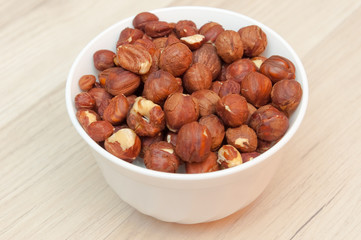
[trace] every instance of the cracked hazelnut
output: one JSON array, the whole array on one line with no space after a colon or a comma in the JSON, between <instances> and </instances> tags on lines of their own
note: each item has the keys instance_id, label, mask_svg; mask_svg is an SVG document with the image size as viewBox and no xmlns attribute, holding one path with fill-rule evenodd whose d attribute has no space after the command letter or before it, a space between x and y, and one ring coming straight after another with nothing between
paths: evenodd
<instances>
[{"instance_id":1,"label":"cracked hazelnut","mask_svg":"<svg viewBox=\"0 0 361 240\"><path fill-rule=\"evenodd\" d=\"M135 133L132 129L126 128L122 128L113 134L105 140L104 145L105 149L110 153L119 158L128 162L130 162L134 161L137 156L139 155L141 148L141 143L140 139Z\"/></svg>"},{"instance_id":2,"label":"cracked hazelnut","mask_svg":"<svg viewBox=\"0 0 361 240\"><path fill-rule=\"evenodd\" d=\"M153 38L162 37L166 36L172 32L173 30L173 29L172 25L167 22L163 21L149 21L151 22L146 22L144 28L144 32L149 36Z\"/></svg>"},{"instance_id":3,"label":"cracked hazelnut","mask_svg":"<svg viewBox=\"0 0 361 240\"><path fill-rule=\"evenodd\" d=\"M212 44L208 43L204 44L198 49L193 52L193 64L197 63L201 63L208 67L212 74L212 80L216 79L219 74L221 70L221 61L217 53L216 49Z\"/></svg>"},{"instance_id":4,"label":"cracked hazelnut","mask_svg":"<svg viewBox=\"0 0 361 240\"><path fill-rule=\"evenodd\" d=\"M204 90L200 90L193 92L191 96L195 98L198 102L199 108L199 115L202 116L206 116L212 114L216 112L216 105L218 101L220 98L214 91L206 89L202 89Z\"/></svg>"},{"instance_id":5,"label":"cracked hazelnut","mask_svg":"<svg viewBox=\"0 0 361 240\"><path fill-rule=\"evenodd\" d=\"M301 100L302 94L302 88L299 82L298 82L294 80L281 80L274 84L274 85L271 92L272 106L273 105L279 109L286 113L287 116L290 116L297 108Z\"/></svg>"},{"instance_id":6,"label":"cracked hazelnut","mask_svg":"<svg viewBox=\"0 0 361 240\"><path fill-rule=\"evenodd\" d=\"M109 50L97 50L93 55L93 59L94 65L97 70L102 71L108 68L114 67L115 65L114 63L115 53Z\"/></svg>"},{"instance_id":7,"label":"cracked hazelnut","mask_svg":"<svg viewBox=\"0 0 361 240\"><path fill-rule=\"evenodd\" d=\"M176 43L166 47L163 51L160 56L159 66L162 70L167 71L176 77L182 75L188 68L191 65L192 61L192 53L191 51L185 44L181 43Z\"/></svg>"},{"instance_id":8,"label":"cracked hazelnut","mask_svg":"<svg viewBox=\"0 0 361 240\"><path fill-rule=\"evenodd\" d=\"M151 66L152 66L152 57L146 48L140 45L126 44L122 44L124 45L120 45L117 49L117 58L118 62L121 67L130 71L137 74L145 74L149 71Z\"/></svg>"},{"instance_id":9,"label":"cracked hazelnut","mask_svg":"<svg viewBox=\"0 0 361 240\"><path fill-rule=\"evenodd\" d=\"M148 99L152 101L157 104L163 105L164 102L169 95L176 92L179 92L182 86L182 84L181 80L176 78L171 74L168 72L162 70L158 70L158 71L152 73L148 76L147 80L144 85L143 95Z\"/></svg>"},{"instance_id":10,"label":"cracked hazelnut","mask_svg":"<svg viewBox=\"0 0 361 240\"><path fill-rule=\"evenodd\" d=\"M74 100L76 109L78 110L81 109L93 109L95 106L95 100L89 93L85 92L82 92L76 95Z\"/></svg>"},{"instance_id":11,"label":"cracked hazelnut","mask_svg":"<svg viewBox=\"0 0 361 240\"><path fill-rule=\"evenodd\" d=\"M228 128L226 132L226 135L227 143L237 148L241 153L244 152L252 152L256 150L257 148L257 136L254 130L246 125L241 125L240 127L234 128Z\"/></svg>"},{"instance_id":12,"label":"cracked hazelnut","mask_svg":"<svg viewBox=\"0 0 361 240\"><path fill-rule=\"evenodd\" d=\"M241 88L240 84L235 81L231 80L227 80L225 81L224 81L219 90L219 92L218 94L220 97L221 98L230 94L240 94Z\"/></svg>"},{"instance_id":13,"label":"cracked hazelnut","mask_svg":"<svg viewBox=\"0 0 361 240\"><path fill-rule=\"evenodd\" d=\"M79 84L80 89L83 91L87 91L91 89L94 85L96 81L96 77L93 75L83 75L79 80L78 84Z\"/></svg>"},{"instance_id":14,"label":"cracked hazelnut","mask_svg":"<svg viewBox=\"0 0 361 240\"><path fill-rule=\"evenodd\" d=\"M186 173L205 173L209 172L218 171L219 170L219 166L217 160L217 154L213 152L211 152L205 160L201 162L197 162L193 163L186 162L185 165Z\"/></svg>"},{"instance_id":15,"label":"cracked hazelnut","mask_svg":"<svg viewBox=\"0 0 361 240\"><path fill-rule=\"evenodd\" d=\"M240 84L245 77L250 73L252 72L256 72L256 65L249 59L240 59L232 63L227 67L226 72L226 79L229 80L233 80Z\"/></svg>"},{"instance_id":16,"label":"cracked hazelnut","mask_svg":"<svg viewBox=\"0 0 361 240\"><path fill-rule=\"evenodd\" d=\"M103 115L103 119L109 122L114 125L116 125L122 123L126 118L129 107L129 104L127 98L122 94L121 94L114 97L110 100L109 104L105 109Z\"/></svg>"},{"instance_id":17,"label":"cracked hazelnut","mask_svg":"<svg viewBox=\"0 0 361 240\"><path fill-rule=\"evenodd\" d=\"M134 130L137 135L142 136L148 136L152 137L156 135L160 132L165 128L165 122L164 113L161 107L153 102L142 97L137 97L135 101L128 113L127 119L127 123L130 128Z\"/></svg>"},{"instance_id":18,"label":"cracked hazelnut","mask_svg":"<svg viewBox=\"0 0 361 240\"><path fill-rule=\"evenodd\" d=\"M225 129L223 124L221 120L216 116L212 114L211 115L205 116L200 118L199 121L200 124L206 126L210 133L211 137L211 151L216 151L221 145L223 141L225 134Z\"/></svg>"},{"instance_id":19,"label":"cracked hazelnut","mask_svg":"<svg viewBox=\"0 0 361 240\"><path fill-rule=\"evenodd\" d=\"M179 159L175 153L173 146L171 144L164 141L160 141L152 144L149 147L145 152L144 161L146 168L158 171L164 172L175 173L177 170L180 164L180 160Z\"/></svg>"},{"instance_id":20,"label":"cracked hazelnut","mask_svg":"<svg viewBox=\"0 0 361 240\"><path fill-rule=\"evenodd\" d=\"M243 44L244 50L244 55L248 56L249 57L254 57L259 55L266 49L267 43L267 37L266 35L260 27L255 25L251 25L242 28L238 30L238 32L241 38Z\"/></svg>"},{"instance_id":21,"label":"cracked hazelnut","mask_svg":"<svg viewBox=\"0 0 361 240\"><path fill-rule=\"evenodd\" d=\"M116 45L117 49L120 45L127 44L132 44L136 41L143 38L144 32L138 29L128 28L130 27L123 29L120 34Z\"/></svg>"},{"instance_id":22,"label":"cracked hazelnut","mask_svg":"<svg viewBox=\"0 0 361 240\"><path fill-rule=\"evenodd\" d=\"M96 121L100 121L101 119L100 117L95 111L87 109L81 109L77 111L76 115L77 119L84 130L92 123Z\"/></svg>"},{"instance_id":23,"label":"cracked hazelnut","mask_svg":"<svg viewBox=\"0 0 361 240\"><path fill-rule=\"evenodd\" d=\"M177 137L176 148L175 147L176 153L183 161L188 162L201 162L205 160L211 152L211 136L209 131L206 126L201 125L197 122L192 122L186 124L181 127L178 133Z\"/></svg>"},{"instance_id":24,"label":"cracked hazelnut","mask_svg":"<svg viewBox=\"0 0 361 240\"><path fill-rule=\"evenodd\" d=\"M226 30L221 33L218 36L215 42L215 46L217 50L218 55L227 63L231 63L243 57L243 44L240 37L238 33L232 30Z\"/></svg>"},{"instance_id":25,"label":"cracked hazelnut","mask_svg":"<svg viewBox=\"0 0 361 240\"><path fill-rule=\"evenodd\" d=\"M292 62L288 59L284 57L276 55L273 55L264 61L261 66L259 71L266 76L271 79L272 82L275 83L281 80L286 79L292 80L295 79L295 68Z\"/></svg>"},{"instance_id":26,"label":"cracked hazelnut","mask_svg":"<svg viewBox=\"0 0 361 240\"><path fill-rule=\"evenodd\" d=\"M246 99L244 97L237 94L231 94L221 98L217 103L216 108L217 115L222 119L225 124L226 125L230 127L237 127L243 124L247 120L248 116L248 108Z\"/></svg>"},{"instance_id":27,"label":"cracked hazelnut","mask_svg":"<svg viewBox=\"0 0 361 240\"><path fill-rule=\"evenodd\" d=\"M160 20L159 19L155 14L148 12L142 12L138 14L134 17L134 18L132 22L134 27L137 29L144 30L144 28L147 22L156 21Z\"/></svg>"},{"instance_id":28,"label":"cracked hazelnut","mask_svg":"<svg viewBox=\"0 0 361 240\"><path fill-rule=\"evenodd\" d=\"M266 141L275 141L279 139L284 135L288 128L289 124L288 119L284 113L280 111L276 108L270 105L265 105L256 110L252 115L249 124L250 127L253 128L259 138Z\"/></svg>"},{"instance_id":29,"label":"cracked hazelnut","mask_svg":"<svg viewBox=\"0 0 361 240\"><path fill-rule=\"evenodd\" d=\"M223 169L225 169L237 166L242 164L243 162L242 157L238 150L234 147L231 145L223 145L218 151L218 156L217 161Z\"/></svg>"},{"instance_id":30,"label":"cracked hazelnut","mask_svg":"<svg viewBox=\"0 0 361 240\"><path fill-rule=\"evenodd\" d=\"M241 155L243 162L244 163L252 160L260 155L260 153L256 152L250 152L248 153L241 153Z\"/></svg>"},{"instance_id":31,"label":"cracked hazelnut","mask_svg":"<svg viewBox=\"0 0 361 240\"><path fill-rule=\"evenodd\" d=\"M137 90L139 86L141 81L139 76L129 71L123 70L119 70L115 71L110 71L108 75L105 79L105 87L106 91L115 96L121 94L125 94L123 95L128 96L132 94Z\"/></svg>"},{"instance_id":32,"label":"cracked hazelnut","mask_svg":"<svg viewBox=\"0 0 361 240\"><path fill-rule=\"evenodd\" d=\"M257 72L258 70L259 72L260 67L267 58L263 56L255 56L257 57L252 57L250 60L255 64Z\"/></svg>"},{"instance_id":33,"label":"cracked hazelnut","mask_svg":"<svg viewBox=\"0 0 361 240\"><path fill-rule=\"evenodd\" d=\"M182 21L178 21L175 26L175 32L179 38L191 36L197 34L198 32L196 24L193 21L189 20L180 20Z\"/></svg>"},{"instance_id":34,"label":"cracked hazelnut","mask_svg":"<svg viewBox=\"0 0 361 240\"><path fill-rule=\"evenodd\" d=\"M97 142L101 142L107 139L113 133L114 129L114 128L110 122L106 121L99 120L101 121L95 121L89 124L85 129L85 130L90 137L95 141Z\"/></svg>"},{"instance_id":35,"label":"cracked hazelnut","mask_svg":"<svg viewBox=\"0 0 361 240\"><path fill-rule=\"evenodd\" d=\"M180 38L180 41L185 44L193 51L201 47L205 41L205 37L203 35L199 34L189 36Z\"/></svg>"},{"instance_id":36,"label":"cracked hazelnut","mask_svg":"<svg viewBox=\"0 0 361 240\"><path fill-rule=\"evenodd\" d=\"M245 77L241 83L241 95L245 97L248 102L252 104L256 107L260 107L270 102L272 86L272 83L270 79L264 75L260 73L256 72L251 72Z\"/></svg>"},{"instance_id":37,"label":"cracked hazelnut","mask_svg":"<svg viewBox=\"0 0 361 240\"><path fill-rule=\"evenodd\" d=\"M201 63L193 63L195 64L191 65L185 73L183 77L183 81L184 87L187 91L188 93L192 93L196 91L204 89L208 89L211 87L212 81L212 74L210 70L206 66Z\"/></svg>"},{"instance_id":38,"label":"cracked hazelnut","mask_svg":"<svg viewBox=\"0 0 361 240\"><path fill-rule=\"evenodd\" d=\"M199 29L199 33L205 36L205 41L208 42L214 43L219 34L224 31L224 29L219 23L213 22L209 22L205 24Z\"/></svg>"}]
</instances>

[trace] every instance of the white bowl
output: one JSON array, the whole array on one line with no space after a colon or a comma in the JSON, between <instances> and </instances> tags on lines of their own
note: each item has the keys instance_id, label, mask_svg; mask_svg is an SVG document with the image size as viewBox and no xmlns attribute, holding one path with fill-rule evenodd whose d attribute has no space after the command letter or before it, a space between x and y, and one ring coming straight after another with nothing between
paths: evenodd
<instances>
[{"instance_id":1,"label":"white bowl","mask_svg":"<svg viewBox=\"0 0 361 240\"><path fill-rule=\"evenodd\" d=\"M222 24L224 28L237 31L241 27L254 24L260 26L267 35L268 41L268 46L263 56L280 55L290 59L296 67L296 80L302 85L303 93L300 105L290 119L290 127L282 139L269 150L253 160L236 167L211 173L195 174L175 174L159 172L147 169L141 166L141 161L131 164L120 159L109 153L92 140L83 129L77 120L73 98L79 93L78 80L83 74L93 74L97 76L97 70L93 67L92 54L99 49L107 49L115 51L115 45L121 30L127 27L132 27L133 16L123 20L110 27L93 39L79 54L71 68L66 85L66 103L68 112L73 125L80 135L88 144L107 182L122 199L136 209L143 213L164 221L190 224L211 221L223 218L245 207L257 198L269 183L277 168L282 158L282 149L295 133L303 118L306 110L308 98L308 88L307 77L303 66L298 56L288 43L275 32L263 24L241 14L225 10L206 7L172 7L152 11L162 20L173 22L186 19L193 20L199 27L211 20Z\"/></svg>"}]
</instances>

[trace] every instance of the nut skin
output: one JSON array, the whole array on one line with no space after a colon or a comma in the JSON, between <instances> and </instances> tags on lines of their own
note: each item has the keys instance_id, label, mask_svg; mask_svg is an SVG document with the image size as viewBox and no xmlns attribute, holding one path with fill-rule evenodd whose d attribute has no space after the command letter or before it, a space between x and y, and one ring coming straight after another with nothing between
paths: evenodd
<instances>
[{"instance_id":1,"label":"nut skin","mask_svg":"<svg viewBox=\"0 0 361 240\"><path fill-rule=\"evenodd\" d=\"M173 33L171 33L167 38L165 45L166 46L164 47L169 46L173 44L181 42L179 38L178 40L178 37Z\"/></svg>"},{"instance_id":2,"label":"nut skin","mask_svg":"<svg viewBox=\"0 0 361 240\"><path fill-rule=\"evenodd\" d=\"M189 36L180 38L180 41L185 44L193 51L199 48L204 44L206 40L204 36L200 34L196 34Z\"/></svg>"},{"instance_id":3,"label":"nut skin","mask_svg":"<svg viewBox=\"0 0 361 240\"><path fill-rule=\"evenodd\" d=\"M271 93L272 105L283 111L288 117L296 110L301 100L302 96L302 88L299 82L298 82L294 80L281 80L274 84Z\"/></svg>"},{"instance_id":4,"label":"nut skin","mask_svg":"<svg viewBox=\"0 0 361 240\"><path fill-rule=\"evenodd\" d=\"M173 145L175 148L177 139L177 133L175 133L170 131L169 130L165 136L165 139L164 140L169 143Z\"/></svg>"},{"instance_id":5,"label":"nut skin","mask_svg":"<svg viewBox=\"0 0 361 240\"><path fill-rule=\"evenodd\" d=\"M143 95L148 99L152 101L157 104L163 105L167 97L171 94L177 92L179 92L182 87L182 83L181 80L177 79L171 74L168 72L162 70L158 70L158 71L152 73L148 76L147 80L144 85Z\"/></svg>"},{"instance_id":6,"label":"nut skin","mask_svg":"<svg viewBox=\"0 0 361 240\"><path fill-rule=\"evenodd\" d=\"M155 14L148 12L142 12L138 14L134 17L132 23L134 27L134 28L139 29L143 31L144 31L144 28L147 22L156 21L160 20L159 19Z\"/></svg>"},{"instance_id":7,"label":"nut skin","mask_svg":"<svg viewBox=\"0 0 361 240\"><path fill-rule=\"evenodd\" d=\"M221 71L221 60L217 53L216 49L212 44L208 43L204 44L198 49L193 52L193 64L197 63L201 63L208 67L210 70L212 74L212 80L215 80L220 73Z\"/></svg>"},{"instance_id":8,"label":"nut skin","mask_svg":"<svg viewBox=\"0 0 361 240\"><path fill-rule=\"evenodd\" d=\"M172 25L167 22L163 21L149 21L151 22L147 22L144 27L144 32L149 36L153 38L162 37L166 36L172 32L173 30L173 29Z\"/></svg>"},{"instance_id":9,"label":"nut skin","mask_svg":"<svg viewBox=\"0 0 361 240\"><path fill-rule=\"evenodd\" d=\"M113 72L113 73L118 74L119 74L124 71L124 69L120 67L114 67L106 69L103 71L99 72L98 77L98 81L99 79L100 86L104 88L106 84L106 81L109 76L109 74Z\"/></svg>"},{"instance_id":10,"label":"nut skin","mask_svg":"<svg viewBox=\"0 0 361 240\"><path fill-rule=\"evenodd\" d=\"M132 44L136 41L143 38L144 32L138 29L128 28L126 28L122 30L119 36L116 46L117 48L121 45L126 44Z\"/></svg>"},{"instance_id":11,"label":"nut skin","mask_svg":"<svg viewBox=\"0 0 361 240\"><path fill-rule=\"evenodd\" d=\"M251 104L247 102L248 110L249 112L248 117L246 123L247 124L249 124L250 119L252 115L257 109L256 107L255 107Z\"/></svg>"},{"instance_id":12,"label":"nut skin","mask_svg":"<svg viewBox=\"0 0 361 240\"><path fill-rule=\"evenodd\" d=\"M222 58L224 62L229 63L231 63L243 57L243 44L240 37L238 33L232 30L226 30L221 33L218 36L215 42L215 46L217 50L218 55Z\"/></svg>"},{"instance_id":13,"label":"nut skin","mask_svg":"<svg viewBox=\"0 0 361 240\"><path fill-rule=\"evenodd\" d=\"M144 84L147 80L150 74L151 74L159 70L159 61L161 52L162 51L158 49L156 47L151 55L152 57L152 64L148 72L148 73L141 75L141 79Z\"/></svg>"},{"instance_id":14,"label":"nut skin","mask_svg":"<svg viewBox=\"0 0 361 240\"><path fill-rule=\"evenodd\" d=\"M212 84L210 90L211 90L217 94L218 96L220 91L220 90L224 82L225 81L216 81L212 82Z\"/></svg>"},{"instance_id":15,"label":"nut skin","mask_svg":"<svg viewBox=\"0 0 361 240\"><path fill-rule=\"evenodd\" d=\"M144 158L145 153L151 144L156 143L154 142L159 142L163 140L163 133L161 132L159 132L156 136L152 137L140 137L141 141L141 150L139 156L140 157Z\"/></svg>"},{"instance_id":16,"label":"nut skin","mask_svg":"<svg viewBox=\"0 0 361 240\"><path fill-rule=\"evenodd\" d=\"M211 87L212 81L212 74L208 67L201 63L194 63L193 65L188 68L183 77L183 82L185 90L189 93L192 93L196 91L204 89L208 89Z\"/></svg>"},{"instance_id":17,"label":"nut skin","mask_svg":"<svg viewBox=\"0 0 361 240\"><path fill-rule=\"evenodd\" d=\"M164 104L164 109L166 124L169 130L173 132L177 132L184 124L192 122L197 120L199 116L199 106L197 100L190 95L179 93L175 93L170 95L167 99Z\"/></svg>"},{"instance_id":18,"label":"nut skin","mask_svg":"<svg viewBox=\"0 0 361 240\"><path fill-rule=\"evenodd\" d=\"M167 42L168 44L167 40L168 42L168 37L161 37L153 39L153 42L156 48L162 51L164 50L164 48L168 45Z\"/></svg>"},{"instance_id":19,"label":"nut skin","mask_svg":"<svg viewBox=\"0 0 361 240\"><path fill-rule=\"evenodd\" d=\"M200 118L199 121L200 124L206 126L208 129L210 133L211 137L211 151L216 151L221 145L223 141L225 134L225 129L223 124L221 120L215 115L211 114Z\"/></svg>"},{"instance_id":20,"label":"nut skin","mask_svg":"<svg viewBox=\"0 0 361 240\"><path fill-rule=\"evenodd\" d=\"M260 153L256 152L250 152L248 153L241 153L241 155L243 162L244 163L252 160L260 155Z\"/></svg>"},{"instance_id":21,"label":"nut skin","mask_svg":"<svg viewBox=\"0 0 361 240\"><path fill-rule=\"evenodd\" d=\"M252 115L249 124L250 127L253 128L259 138L265 141L275 141L280 139L284 135L287 130L289 125L289 121L285 114L276 108L271 105L265 105L256 110Z\"/></svg>"},{"instance_id":22,"label":"nut skin","mask_svg":"<svg viewBox=\"0 0 361 240\"><path fill-rule=\"evenodd\" d=\"M216 105L220 98L214 91L206 89L202 89L204 90L199 90L195 92L193 92L191 96L195 98L198 102L199 108L199 114L201 117L216 113Z\"/></svg>"},{"instance_id":23,"label":"nut skin","mask_svg":"<svg viewBox=\"0 0 361 240\"><path fill-rule=\"evenodd\" d=\"M95 100L95 106L94 110L102 117L105 109L108 105L112 97L112 95L108 93L105 89L101 88L91 88L87 93L91 95Z\"/></svg>"},{"instance_id":24,"label":"nut skin","mask_svg":"<svg viewBox=\"0 0 361 240\"><path fill-rule=\"evenodd\" d=\"M109 136L113 134L114 128L111 123L107 122L109 121L105 121L99 120L101 121L95 121L89 124L85 129L85 130L90 137L96 142L101 142L106 140Z\"/></svg>"},{"instance_id":25,"label":"nut skin","mask_svg":"<svg viewBox=\"0 0 361 240\"><path fill-rule=\"evenodd\" d=\"M185 44L181 43L176 43L166 47L161 54L160 57L159 65L160 69L161 69L170 73L174 76L176 77L182 75L189 67L192 63L192 53L191 51Z\"/></svg>"},{"instance_id":26,"label":"nut skin","mask_svg":"<svg viewBox=\"0 0 361 240\"><path fill-rule=\"evenodd\" d=\"M153 41L149 39L145 38L140 38L142 39L137 39L134 43L134 45L140 45L144 47L144 48L148 50L148 51L152 56L155 53L156 49L156 47Z\"/></svg>"},{"instance_id":27,"label":"nut skin","mask_svg":"<svg viewBox=\"0 0 361 240\"><path fill-rule=\"evenodd\" d=\"M175 32L179 38L191 36L197 34L198 32L196 24L193 21L189 20L181 20L177 22L175 26Z\"/></svg>"},{"instance_id":28,"label":"nut skin","mask_svg":"<svg viewBox=\"0 0 361 240\"><path fill-rule=\"evenodd\" d=\"M84 75L79 79L78 84L79 86L82 91L87 91L91 89L94 85L96 81L96 77L93 75Z\"/></svg>"},{"instance_id":29,"label":"nut skin","mask_svg":"<svg viewBox=\"0 0 361 240\"><path fill-rule=\"evenodd\" d=\"M217 103L216 108L217 115L219 116L226 126L233 127L237 127L245 123L248 117L248 108L246 99L238 94L231 94L221 98Z\"/></svg>"},{"instance_id":30,"label":"nut skin","mask_svg":"<svg viewBox=\"0 0 361 240\"><path fill-rule=\"evenodd\" d=\"M234 146L230 145L223 145L218 151L218 156L217 161L220 165L222 169L225 169L237 166L242 164L243 162L241 154L239 152Z\"/></svg>"},{"instance_id":31,"label":"nut skin","mask_svg":"<svg viewBox=\"0 0 361 240\"><path fill-rule=\"evenodd\" d=\"M241 88L240 84L233 80L227 80L225 81L224 81L219 90L219 92L218 94L221 98L230 94L240 94Z\"/></svg>"},{"instance_id":32,"label":"nut skin","mask_svg":"<svg viewBox=\"0 0 361 240\"><path fill-rule=\"evenodd\" d=\"M228 80L233 80L240 84L241 84L242 81L248 74L252 72L256 72L257 69L255 64L249 59L240 59L230 64L226 69L226 73L225 73L227 81Z\"/></svg>"},{"instance_id":33,"label":"nut skin","mask_svg":"<svg viewBox=\"0 0 361 240\"><path fill-rule=\"evenodd\" d=\"M205 160L201 162L195 163L185 163L185 165L186 173L190 174L199 173L204 173L217 171L219 170L219 166L217 162L217 154L213 152L211 152Z\"/></svg>"},{"instance_id":34,"label":"nut skin","mask_svg":"<svg viewBox=\"0 0 361 240\"><path fill-rule=\"evenodd\" d=\"M75 96L75 101L74 99L76 109L78 110L81 109L93 109L95 106L95 100L89 93L85 92L81 92Z\"/></svg>"},{"instance_id":35,"label":"nut skin","mask_svg":"<svg viewBox=\"0 0 361 240\"><path fill-rule=\"evenodd\" d=\"M153 103L153 102L142 97L137 97L135 101L128 113L127 118L127 123L130 128L134 130L137 135L141 136L145 136L154 137L165 128L165 117L164 113L162 109L159 105Z\"/></svg>"},{"instance_id":36,"label":"nut skin","mask_svg":"<svg viewBox=\"0 0 361 240\"><path fill-rule=\"evenodd\" d=\"M264 61L261 66L259 70L260 72L269 78L270 78L273 83L275 83L281 80L286 79L292 80L295 79L295 67L293 63L288 59L284 57L276 55L273 55Z\"/></svg>"},{"instance_id":37,"label":"nut skin","mask_svg":"<svg viewBox=\"0 0 361 240\"><path fill-rule=\"evenodd\" d=\"M140 139L135 133L132 129L126 128L122 128L113 134L105 140L104 145L104 146L107 151L115 156L128 162L133 162L135 159L139 154L141 149L141 141Z\"/></svg>"},{"instance_id":38,"label":"nut skin","mask_svg":"<svg viewBox=\"0 0 361 240\"><path fill-rule=\"evenodd\" d=\"M175 173L180 165L180 161L178 157L175 153L173 145L164 141L160 141L154 143L150 145L146 152L145 151L144 161L146 168L158 171L171 173Z\"/></svg>"},{"instance_id":39,"label":"nut skin","mask_svg":"<svg viewBox=\"0 0 361 240\"><path fill-rule=\"evenodd\" d=\"M117 58L118 62L121 67L130 71L134 73L142 75L147 73L152 65L152 57L146 48L140 45L124 44L120 45L117 49Z\"/></svg>"},{"instance_id":40,"label":"nut skin","mask_svg":"<svg viewBox=\"0 0 361 240\"><path fill-rule=\"evenodd\" d=\"M257 148L257 136L254 130L246 125L241 125L240 127L234 128L228 128L226 132L226 135L227 143L237 148L241 153L244 152L254 152Z\"/></svg>"},{"instance_id":41,"label":"nut skin","mask_svg":"<svg viewBox=\"0 0 361 240\"><path fill-rule=\"evenodd\" d=\"M199 33L205 36L205 41L208 42L214 43L219 34L224 31L224 29L219 23L213 22L209 22L205 24L199 29Z\"/></svg>"},{"instance_id":42,"label":"nut skin","mask_svg":"<svg viewBox=\"0 0 361 240\"><path fill-rule=\"evenodd\" d=\"M258 145L256 151L256 152L260 153L260 154L265 152L275 145L278 141L274 141L270 142L271 141L266 141L259 139L258 140Z\"/></svg>"},{"instance_id":43,"label":"nut skin","mask_svg":"<svg viewBox=\"0 0 361 240\"><path fill-rule=\"evenodd\" d=\"M109 50L97 50L93 55L93 59L94 65L97 70L102 71L108 68L114 67L115 65L114 63L115 53Z\"/></svg>"},{"instance_id":44,"label":"nut skin","mask_svg":"<svg viewBox=\"0 0 361 240\"><path fill-rule=\"evenodd\" d=\"M266 35L260 27L255 25L251 25L242 28L238 30L238 32L241 38L244 48L244 55L250 57L254 57L259 55L266 49L267 45L267 37Z\"/></svg>"},{"instance_id":45,"label":"nut skin","mask_svg":"<svg viewBox=\"0 0 361 240\"><path fill-rule=\"evenodd\" d=\"M255 56L257 57L252 57L250 60L255 64L257 72L258 70L259 72L260 67L267 58L263 56Z\"/></svg>"},{"instance_id":46,"label":"nut skin","mask_svg":"<svg viewBox=\"0 0 361 240\"><path fill-rule=\"evenodd\" d=\"M106 91L115 96L120 94L124 94L126 96L132 95L138 88L140 84L141 81L139 76L129 71L124 70L122 71L114 71L110 72L105 82L105 87Z\"/></svg>"},{"instance_id":47,"label":"nut skin","mask_svg":"<svg viewBox=\"0 0 361 240\"><path fill-rule=\"evenodd\" d=\"M176 154L185 162L201 162L205 160L211 152L211 136L209 131L206 126L202 125L197 122L193 122L185 124L181 127L178 133L177 137L176 148L175 146Z\"/></svg>"},{"instance_id":48,"label":"nut skin","mask_svg":"<svg viewBox=\"0 0 361 240\"><path fill-rule=\"evenodd\" d=\"M122 94L116 96L111 99L109 104L105 109L103 115L103 119L109 122L114 125L116 125L122 123L126 118L129 107L129 104L127 98Z\"/></svg>"},{"instance_id":49,"label":"nut skin","mask_svg":"<svg viewBox=\"0 0 361 240\"><path fill-rule=\"evenodd\" d=\"M100 117L95 111L87 109L80 109L82 110L78 110L76 114L77 119L84 130L92 123L96 121L100 121L101 119Z\"/></svg>"},{"instance_id":50,"label":"nut skin","mask_svg":"<svg viewBox=\"0 0 361 240\"><path fill-rule=\"evenodd\" d=\"M134 95L129 95L131 96L127 96L126 98L128 102L129 107L130 107L134 104L135 100L138 96Z\"/></svg>"},{"instance_id":51,"label":"nut skin","mask_svg":"<svg viewBox=\"0 0 361 240\"><path fill-rule=\"evenodd\" d=\"M270 79L264 75L260 73L256 72L251 72L245 77L241 83L241 95L245 97L248 102L252 104L256 107L260 107L270 102L271 97L272 83Z\"/></svg>"}]
</instances>

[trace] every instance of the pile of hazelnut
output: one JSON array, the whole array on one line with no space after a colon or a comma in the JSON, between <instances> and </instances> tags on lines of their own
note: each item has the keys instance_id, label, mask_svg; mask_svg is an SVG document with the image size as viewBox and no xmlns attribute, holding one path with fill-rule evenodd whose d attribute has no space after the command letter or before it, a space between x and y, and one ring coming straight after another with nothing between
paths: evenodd
<instances>
[{"instance_id":1,"label":"pile of hazelnut","mask_svg":"<svg viewBox=\"0 0 361 240\"><path fill-rule=\"evenodd\" d=\"M267 46L267 37L260 27L254 25L242 27L238 31L226 30L217 22L206 22L199 30L192 20L181 20L176 23L163 22L155 15L149 12L141 12L133 20L133 28L128 27L121 31L116 46L116 52L105 50L96 51L93 56L94 66L99 72L97 77L93 75L84 75L79 80L79 86L82 91L75 98L76 116L81 125L90 137L109 152L122 160L133 162L138 156L143 158L146 168L165 172L179 172L179 165L184 164L186 173L201 173L215 171L236 166L251 160L271 148L287 131L289 124L289 118L299 104L302 96L302 87L295 79L295 68L292 62L285 57L274 55L268 58L261 55Z\"/></svg>"}]
</instances>

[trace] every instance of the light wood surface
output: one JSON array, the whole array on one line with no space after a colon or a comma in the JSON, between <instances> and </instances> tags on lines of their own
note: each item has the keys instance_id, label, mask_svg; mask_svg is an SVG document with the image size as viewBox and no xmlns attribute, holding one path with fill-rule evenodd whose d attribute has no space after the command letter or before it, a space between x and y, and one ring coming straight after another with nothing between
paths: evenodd
<instances>
[{"instance_id":1,"label":"light wood surface","mask_svg":"<svg viewBox=\"0 0 361 240\"><path fill-rule=\"evenodd\" d=\"M169 1L84 1L0 0L0 7L0 97L0 239L224 239L284 239L288 240L305 239L360 239L361 231L361 69L361 1L347 0L316 1L312 0L284 1L279 0L265 1L193 1L187 0ZM192 225L184 225L162 222L139 213L124 202L108 187L87 146L72 126L65 108L64 91L67 74L77 54L95 36L113 23L142 11L178 5L203 5L228 9L250 16L274 29L290 43L299 55L306 69L309 79L310 94L308 110L300 129L288 145L282 165L269 186L259 198L249 206L224 219L215 222Z\"/></svg>"}]
</instances>

